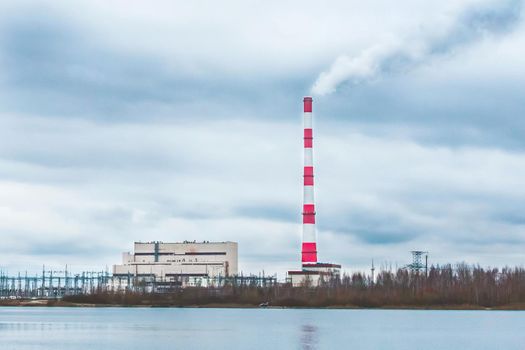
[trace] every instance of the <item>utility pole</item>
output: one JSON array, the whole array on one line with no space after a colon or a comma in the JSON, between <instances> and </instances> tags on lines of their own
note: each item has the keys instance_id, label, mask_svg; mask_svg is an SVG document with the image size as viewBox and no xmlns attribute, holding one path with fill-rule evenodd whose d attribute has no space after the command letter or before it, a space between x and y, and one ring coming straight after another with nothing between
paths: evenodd
<instances>
[{"instance_id":1,"label":"utility pole","mask_svg":"<svg viewBox=\"0 0 525 350\"><path fill-rule=\"evenodd\" d=\"M411 251L413 260L411 264L407 265L406 267L410 268L413 272L419 272L423 269L425 269L425 274L427 274L428 270L428 251ZM422 260L422 256L425 255L425 265L423 265Z\"/></svg>"},{"instance_id":2,"label":"utility pole","mask_svg":"<svg viewBox=\"0 0 525 350\"><path fill-rule=\"evenodd\" d=\"M375 270L374 264L374 260L372 259L371 275L371 283L373 286L375 282L375 278L374 274Z\"/></svg>"},{"instance_id":3,"label":"utility pole","mask_svg":"<svg viewBox=\"0 0 525 350\"><path fill-rule=\"evenodd\" d=\"M425 256L425 276L427 279L428 275L428 251Z\"/></svg>"}]
</instances>

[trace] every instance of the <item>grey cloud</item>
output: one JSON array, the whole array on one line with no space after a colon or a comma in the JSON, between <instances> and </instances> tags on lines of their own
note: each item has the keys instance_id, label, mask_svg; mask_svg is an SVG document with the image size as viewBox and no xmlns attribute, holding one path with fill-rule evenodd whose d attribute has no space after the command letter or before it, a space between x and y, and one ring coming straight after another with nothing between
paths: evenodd
<instances>
[{"instance_id":1,"label":"grey cloud","mask_svg":"<svg viewBox=\"0 0 525 350\"><path fill-rule=\"evenodd\" d=\"M112 207L110 208L94 210L91 214L88 220L102 224L106 226L118 227L119 226L129 226L132 222L133 216L133 212L130 208L122 207Z\"/></svg>"},{"instance_id":2,"label":"grey cloud","mask_svg":"<svg viewBox=\"0 0 525 350\"><path fill-rule=\"evenodd\" d=\"M19 231L7 231L3 230L1 234L10 238L3 241L9 244L2 244L0 251L4 254L28 255L38 257L44 257L42 262L45 262L45 256L61 256L66 257L72 260L76 257L80 259L101 257L112 253L114 254L117 247L109 244L102 239L90 240L79 239L79 237L63 238L65 237L46 237L45 231L40 234L35 234L35 232ZM12 239L17 236L16 240Z\"/></svg>"},{"instance_id":3,"label":"grey cloud","mask_svg":"<svg viewBox=\"0 0 525 350\"><path fill-rule=\"evenodd\" d=\"M294 76L280 82L261 76L257 85L223 71L214 71L206 76L198 72L169 68L167 58L139 52L118 50L103 45L90 35L88 30L66 19L62 13L56 11L43 14L34 10L23 9L6 19L1 27L0 44L1 57L0 62L4 77L0 82L2 107L2 111L32 114L89 118L104 121L137 121L163 119L193 120L202 118L231 116L231 109L235 110L235 117L247 117L264 114L271 119L294 113L294 106L282 104L287 99L284 95L293 96L298 87L305 86L307 79ZM172 61L177 62L177 57L168 57Z\"/></svg>"},{"instance_id":4,"label":"grey cloud","mask_svg":"<svg viewBox=\"0 0 525 350\"><path fill-rule=\"evenodd\" d=\"M291 222L296 222L300 221L300 217L299 208L289 207L291 206L285 206L274 203L265 205L262 204L258 205L249 204L245 205L239 207L234 210L235 215L239 215L244 217L262 219L266 219L278 221Z\"/></svg>"},{"instance_id":5,"label":"grey cloud","mask_svg":"<svg viewBox=\"0 0 525 350\"><path fill-rule=\"evenodd\" d=\"M167 75L160 63L151 58L123 54L106 50L91 42L89 37L82 34L72 23L67 23L59 16L45 16L34 21L35 13L27 17L18 17L4 24L0 45L3 53L2 63L5 73L4 86L7 96L4 101L4 110L16 110L20 112L46 114L73 114L88 115L98 112L114 117L134 103L153 101L161 103L167 100L169 95L176 95L177 81L167 81Z\"/></svg>"},{"instance_id":6,"label":"grey cloud","mask_svg":"<svg viewBox=\"0 0 525 350\"><path fill-rule=\"evenodd\" d=\"M518 210L515 211L503 212L498 213L493 216L493 218L503 223L505 223L513 225L525 225L525 214L522 212Z\"/></svg>"},{"instance_id":7,"label":"grey cloud","mask_svg":"<svg viewBox=\"0 0 525 350\"><path fill-rule=\"evenodd\" d=\"M106 244L99 244L85 241L85 240L72 239L70 240L63 240L59 241L55 240L44 242L32 242L18 251L19 254L26 254L40 256L50 255L76 257L91 257L102 256L110 254L115 254L118 250L118 246L110 246Z\"/></svg>"},{"instance_id":8,"label":"grey cloud","mask_svg":"<svg viewBox=\"0 0 525 350\"><path fill-rule=\"evenodd\" d=\"M409 138L425 145L433 146L462 147L468 145L479 147L494 147L520 151L525 148L524 138L525 126L520 116L525 115L525 106L522 102L524 97L523 90L519 88L523 83L518 77L495 80L480 76L478 81L468 81L461 77L451 78L446 83L429 80L417 81L400 77L395 77L379 84L362 84L340 94L334 94L317 98L317 115L322 116L324 123L318 123L318 129L343 127L373 135L389 137Z\"/></svg>"},{"instance_id":9,"label":"grey cloud","mask_svg":"<svg viewBox=\"0 0 525 350\"><path fill-rule=\"evenodd\" d=\"M506 225L520 227L520 226L525 228L525 214L523 211L521 198L518 197L514 199L508 198L503 198L496 201L493 199L489 202L487 199L486 203L489 210L489 214L487 215L487 219L496 221L501 224ZM490 204L497 204L491 207Z\"/></svg>"},{"instance_id":10,"label":"grey cloud","mask_svg":"<svg viewBox=\"0 0 525 350\"><path fill-rule=\"evenodd\" d=\"M368 244L381 245L385 245L403 243L410 242L414 238L418 236L418 233L412 232L410 228L405 229L392 227L393 228L387 228L375 227L372 223L368 223L369 227L367 228L361 227L357 227L353 230L347 232L360 239L360 241ZM342 229L336 232L346 232Z\"/></svg>"},{"instance_id":11,"label":"grey cloud","mask_svg":"<svg viewBox=\"0 0 525 350\"><path fill-rule=\"evenodd\" d=\"M397 215L387 213L377 209L373 211L358 207L359 206L353 206L348 213L331 211L322 215L318 219L318 225L320 230L332 231L338 234L346 235L350 235L365 243L378 245L402 243L408 242L424 232L425 228L421 228L421 231L417 231L418 227L413 224L402 223L403 218Z\"/></svg>"},{"instance_id":12,"label":"grey cloud","mask_svg":"<svg viewBox=\"0 0 525 350\"><path fill-rule=\"evenodd\" d=\"M459 47L473 43L487 35L503 35L510 32L515 29L520 22L522 17L521 13L523 2L522 0L506 0L502 1L494 1L486 5L468 7L459 17L445 37L439 38L434 42L429 45L431 54L446 54Z\"/></svg>"},{"instance_id":13,"label":"grey cloud","mask_svg":"<svg viewBox=\"0 0 525 350\"><path fill-rule=\"evenodd\" d=\"M426 63L437 57L447 55L465 46L470 45L488 36L496 36L503 35L513 30L521 21L522 0L506 0L502 1L494 1L489 4L469 7L454 21L448 31L443 35L430 35L423 33L415 40L402 39L399 43L388 42L371 47L355 57L345 56L338 57L329 70L320 74L312 89L313 94L322 95L334 92L340 84L368 81L384 74L404 72Z\"/></svg>"}]
</instances>

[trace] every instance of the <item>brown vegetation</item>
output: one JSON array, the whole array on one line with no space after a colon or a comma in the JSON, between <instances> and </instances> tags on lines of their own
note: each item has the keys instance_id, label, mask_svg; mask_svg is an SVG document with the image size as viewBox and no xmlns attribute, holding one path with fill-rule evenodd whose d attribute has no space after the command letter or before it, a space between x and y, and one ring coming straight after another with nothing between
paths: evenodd
<instances>
[{"instance_id":1,"label":"brown vegetation","mask_svg":"<svg viewBox=\"0 0 525 350\"><path fill-rule=\"evenodd\" d=\"M180 289L167 293L113 293L103 292L91 295L71 296L64 297L65 302L106 305L151 306L256 306L267 302L271 306L294 307L353 307L376 308L482 308L523 309L525 304L525 269L521 268L486 269L461 264L456 266L430 267L427 274L408 271L402 268L395 272L380 271L374 284L369 276L358 273L349 276L345 275L339 280L334 280L316 288L306 287L295 288L286 283L270 287L242 286L227 285L221 288L190 288Z\"/></svg>"}]
</instances>

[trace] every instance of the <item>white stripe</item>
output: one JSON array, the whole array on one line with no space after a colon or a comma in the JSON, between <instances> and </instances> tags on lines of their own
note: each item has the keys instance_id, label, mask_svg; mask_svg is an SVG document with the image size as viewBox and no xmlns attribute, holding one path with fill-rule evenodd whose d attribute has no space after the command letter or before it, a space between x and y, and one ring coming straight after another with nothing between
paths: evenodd
<instances>
[{"instance_id":1,"label":"white stripe","mask_svg":"<svg viewBox=\"0 0 525 350\"><path fill-rule=\"evenodd\" d=\"M313 166L313 153L312 148L304 148L304 166Z\"/></svg>"},{"instance_id":2,"label":"white stripe","mask_svg":"<svg viewBox=\"0 0 525 350\"><path fill-rule=\"evenodd\" d=\"M303 224L303 239L302 241L303 243L308 242L316 242L316 233L315 224Z\"/></svg>"},{"instance_id":3,"label":"white stripe","mask_svg":"<svg viewBox=\"0 0 525 350\"><path fill-rule=\"evenodd\" d=\"M312 127L312 113L310 112L304 112L304 128L308 128L311 129Z\"/></svg>"},{"instance_id":4,"label":"white stripe","mask_svg":"<svg viewBox=\"0 0 525 350\"><path fill-rule=\"evenodd\" d=\"M304 199L303 203L306 204L314 204L314 187L312 186L304 186Z\"/></svg>"}]
</instances>

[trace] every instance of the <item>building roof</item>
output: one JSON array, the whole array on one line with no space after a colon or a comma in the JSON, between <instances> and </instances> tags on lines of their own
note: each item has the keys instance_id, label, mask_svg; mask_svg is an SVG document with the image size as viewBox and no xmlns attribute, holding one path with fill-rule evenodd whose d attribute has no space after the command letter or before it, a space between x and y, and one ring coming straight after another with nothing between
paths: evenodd
<instances>
[{"instance_id":1,"label":"building roof","mask_svg":"<svg viewBox=\"0 0 525 350\"><path fill-rule=\"evenodd\" d=\"M297 270L295 271L288 271L288 275L331 275L332 273L325 271L321 271Z\"/></svg>"},{"instance_id":2,"label":"building roof","mask_svg":"<svg viewBox=\"0 0 525 350\"><path fill-rule=\"evenodd\" d=\"M341 265L337 264L329 263L320 263L310 264L306 263L308 264L302 264L302 267L311 268L327 268L331 267L336 268L341 268Z\"/></svg>"}]
</instances>

